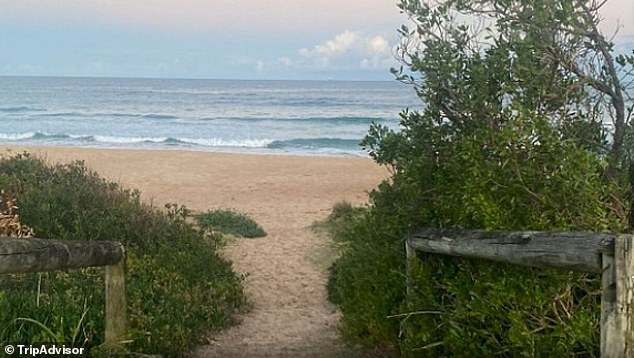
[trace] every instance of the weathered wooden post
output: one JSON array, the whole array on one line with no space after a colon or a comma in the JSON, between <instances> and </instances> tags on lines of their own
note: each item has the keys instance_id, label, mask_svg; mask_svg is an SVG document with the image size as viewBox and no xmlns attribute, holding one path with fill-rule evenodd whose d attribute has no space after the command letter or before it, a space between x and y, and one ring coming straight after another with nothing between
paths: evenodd
<instances>
[{"instance_id":1,"label":"weathered wooden post","mask_svg":"<svg viewBox=\"0 0 634 358\"><path fill-rule=\"evenodd\" d=\"M127 325L126 316L125 269L125 251L122 243L106 241L97 241L47 240L34 238L24 239L19 239L0 237L0 274L9 273L43 272L99 266L106 266L106 292L105 323L106 327L105 338L106 343L110 345L119 346L126 337L126 331Z\"/></svg>"},{"instance_id":2,"label":"weathered wooden post","mask_svg":"<svg viewBox=\"0 0 634 358\"><path fill-rule=\"evenodd\" d=\"M602 274L601 320L600 324L601 348L601 358L629 358L634 356L634 235L618 235L606 233L526 231L522 232L446 229L423 229L407 237L405 248L408 262L418 251L427 253L488 260L524 266L543 268L556 268L581 272L598 273ZM409 295L411 287L409 262L407 272L407 289Z\"/></svg>"},{"instance_id":3,"label":"weathered wooden post","mask_svg":"<svg viewBox=\"0 0 634 358\"><path fill-rule=\"evenodd\" d=\"M125 255L116 263L106 267L105 280L105 343L109 345L120 345L122 341L126 338L127 327L126 316L126 292L125 272L126 268Z\"/></svg>"},{"instance_id":4,"label":"weathered wooden post","mask_svg":"<svg viewBox=\"0 0 634 358\"><path fill-rule=\"evenodd\" d=\"M602 286L601 309L601 358L611 358L634 357L634 328L632 323L634 304L634 256L632 252L634 237L630 235L619 235L615 237L613 256L606 252L602 256Z\"/></svg>"},{"instance_id":5,"label":"weathered wooden post","mask_svg":"<svg viewBox=\"0 0 634 358\"><path fill-rule=\"evenodd\" d=\"M405 240L405 244L406 264L406 291L407 297L410 297L411 293L411 262L412 258L416 256L416 252L415 251L409 244L409 240Z\"/></svg>"}]
</instances>

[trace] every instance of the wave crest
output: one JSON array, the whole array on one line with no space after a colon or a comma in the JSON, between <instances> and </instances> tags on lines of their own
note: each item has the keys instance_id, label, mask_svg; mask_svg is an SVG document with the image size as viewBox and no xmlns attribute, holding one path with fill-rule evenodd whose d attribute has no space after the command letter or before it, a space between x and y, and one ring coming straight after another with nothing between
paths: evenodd
<instances>
[{"instance_id":1,"label":"wave crest","mask_svg":"<svg viewBox=\"0 0 634 358\"><path fill-rule=\"evenodd\" d=\"M8 133L0 133L0 141L9 142L57 143L81 145L94 144L121 146L134 146L146 144L160 146L219 148L237 148L291 151L324 151L333 150L337 152L358 152L360 140L354 139L330 138L325 137L313 138L297 138L278 140L253 138L249 139L196 138L166 137L124 136L90 135L59 133L38 132Z\"/></svg>"}]
</instances>

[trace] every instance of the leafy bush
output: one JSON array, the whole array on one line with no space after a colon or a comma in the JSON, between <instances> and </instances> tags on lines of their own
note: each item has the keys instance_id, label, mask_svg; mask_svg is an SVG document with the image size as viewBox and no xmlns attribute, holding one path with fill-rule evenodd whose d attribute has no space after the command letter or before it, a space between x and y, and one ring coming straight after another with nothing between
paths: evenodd
<instances>
[{"instance_id":1,"label":"leafy bush","mask_svg":"<svg viewBox=\"0 0 634 358\"><path fill-rule=\"evenodd\" d=\"M410 295L405 292L404 238L418 227L478 229L624 231L627 227L629 189L616 151L610 149L594 93L550 54L554 47L543 46L545 41L564 38L550 35L571 24L561 22L582 17L568 16L580 3L537 2L484 0L480 2L444 1L432 3L404 0L401 7L417 25L414 30L403 29L401 33L418 36L421 51L404 55L412 71L406 74L396 72L400 80L411 81L425 105L422 110L402 112L399 132L374 124L363 143L377 163L392 167L394 175L371 193L369 211L333 232L341 247L341 255L331 269L329 296L342 308L342 335L350 341L383 347L388 352L414 357L565 356L599 354L599 281L597 276L557 271L529 269L481 261L426 255L413 261ZM458 10L474 9L470 17L495 12L498 17L482 20L494 28L489 46L474 43L480 36L471 37L470 27L457 19ZM574 46L585 43L568 41L565 45ZM592 19L592 13L582 19ZM521 19L531 19L527 25Z\"/></svg>"},{"instance_id":2,"label":"leafy bush","mask_svg":"<svg viewBox=\"0 0 634 358\"><path fill-rule=\"evenodd\" d=\"M571 273L525 269L484 262L429 256L415 263L411 296L405 297L403 238L416 227L451 227L518 230L623 230L623 222L606 199L620 197L617 188L602 181L600 173L603 164L601 159L569 143L557 140L549 126L523 123L524 130L509 123L508 128L497 133L474 131L465 136L454 133L451 144L435 150L444 154L442 159L434 163L413 157L410 170L397 173L371 194L372 207L363 218L350 221L345 229L335 230L336 240L345 242L341 257L331 269L330 297L343 311L343 335L349 339L370 345L379 345L414 356L487 356L498 353L546 356L584 352L596 353L598 346L599 297L595 294L600 286L597 277ZM541 145L527 149L522 139L526 133L538 133ZM389 317L413 311L430 311L436 314ZM434 137L445 129L429 127L425 132ZM484 141L491 151L480 150ZM502 143L510 143L511 150Z\"/></svg>"},{"instance_id":3,"label":"leafy bush","mask_svg":"<svg viewBox=\"0 0 634 358\"><path fill-rule=\"evenodd\" d=\"M197 223L202 229L220 232L226 234L239 236L247 238L256 238L266 236L266 233L262 227L256 222L245 214L231 210L220 209L216 210L211 210L205 213L200 214L196 216Z\"/></svg>"},{"instance_id":4,"label":"leafy bush","mask_svg":"<svg viewBox=\"0 0 634 358\"><path fill-rule=\"evenodd\" d=\"M355 207L350 203L346 201L341 201L334 205L332 210L327 219L328 222L334 222L349 219L359 214L359 213L363 212L363 208Z\"/></svg>"},{"instance_id":5,"label":"leafy bush","mask_svg":"<svg viewBox=\"0 0 634 358\"><path fill-rule=\"evenodd\" d=\"M0 160L0 188L16 194L21 220L34 229L37 237L64 240L119 240L126 246L127 262L127 296L130 342L126 347L130 352L160 353L166 356L179 356L203 340L210 331L222 329L234 322L233 314L242 306L244 299L240 279L233 271L229 262L218 256L216 249L218 236L205 234L186 222L187 209L169 204L167 213L143 204L137 191L125 190L87 170L82 163L48 166L41 160L26 154ZM0 342L72 342L88 347L97 347L102 343L104 331L104 268L88 268L80 270L34 274L10 275L0 278Z\"/></svg>"},{"instance_id":6,"label":"leafy bush","mask_svg":"<svg viewBox=\"0 0 634 358\"><path fill-rule=\"evenodd\" d=\"M331 212L327 218L322 221L315 222L312 226L313 231L324 236L335 239L328 243L329 250L328 255L331 260L326 263L331 277L336 275L337 266L336 255L338 251L345 250L349 245L348 234L354 235L354 232L350 233L351 229L357 221L362 220L367 211L365 207L356 207L346 201L341 201L334 205ZM332 302L337 304L341 303L338 291L333 280L329 280L327 284L327 289L328 299Z\"/></svg>"},{"instance_id":7,"label":"leafy bush","mask_svg":"<svg viewBox=\"0 0 634 358\"><path fill-rule=\"evenodd\" d=\"M315 222L312 226L312 229L316 232L324 232L332 238L337 238L341 236L336 233L341 230L347 230L351 222L362 217L367 210L365 207L356 207L346 201L341 201L334 205L328 217L322 221ZM335 246L345 245L345 241L340 242L334 242Z\"/></svg>"}]
</instances>

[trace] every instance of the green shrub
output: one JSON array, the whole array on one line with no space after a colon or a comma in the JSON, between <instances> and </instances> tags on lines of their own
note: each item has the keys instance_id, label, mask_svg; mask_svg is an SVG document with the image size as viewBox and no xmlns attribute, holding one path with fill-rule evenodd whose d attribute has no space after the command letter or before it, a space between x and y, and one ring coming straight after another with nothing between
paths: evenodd
<instances>
[{"instance_id":1,"label":"green shrub","mask_svg":"<svg viewBox=\"0 0 634 358\"><path fill-rule=\"evenodd\" d=\"M434 165L418 159L408 172L398 172L371 194L372 205L365 215L334 231L336 241L343 242L341 256L331 269L329 296L342 309L342 333L347 339L368 345L378 345L412 356L488 356L494 354L548 356L559 354L594 353L598 352L599 284L596 276L510 267L499 264L426 255L423 260L416 261L411 296L405 297L405 278L404 237L418 227L451 227L519 230L623 230L623 222L605 198L620 196L616 187L603 182L600 172L603 163L599 157L550 135L552 127L522 122L522 127L510 122L506 129L494 134L484 130L453 137L451 145L442 148L443 159ZM541 137L539 147L528 148L518 145L526 133L536 133ZM474 150L483 140L494 152ZM416 311L432 311L440 314L402 314ZM510 143L515 149L504 150L502 143ZM428 128L427 134L434 135L440 129Z\"/></svg>"},{"instance_id":2,"label":"green shrub","mask_svg":"<svg viewBox=\"0 0 634 358\"><path fill-rule=\"evenodd\" d=\"M231 210L220 209L216 210L212 210L195 216L198 224L202 229L219 232L227 234L250 238L266 237L266 233L262 227L256 222L245 214Z\"/></svg>"},{"instance_id":3,"label":"green shrub","mask_svg":"<svg viewBox=\"0 0 634 358\"><path fill-rule=\"evenodd\" d=\"M334 205L332 210L327 219L328 222L333 222L345 220L348 220L357 215L363 212L363 208L355 207L350 203L346 201L341 201Z\"/></svg>"},{"instance_id":4,"label":"green shrub","mask_svg":"<svg viewBox=\"0 0 634 358\"><path fill-rule=\"evenodd\" d=\"M352 229L354 223L362 219L367 211L365 207L356 207L346 201L341 201L334 205L331 212L327 218L322 221L315 222L311 227L316 233L325 235L334 240L328 243L332 249L328 253L331 258L328 269L331 277L336 277L337 273L337 259L332 257L339 251L344 250L349 243L348 236L350 234L355 235ZM336 286L334 280L329 280L327 284L327 289L328 299L332 302L337 304L341 303L338 291Z\"/></svg>"},{"instance_id":5,"label":"green shrub","mask_svg":"<svg viewBox=\"0 0 634 358\"><path fill-rule=\"evenodd\" d=\"M138 191L124 190L87 170L82 163L48 166L41 160L25 154L0 160L0 187L16 194L22 222L32 227L37 237L66 240L120 240L127 249L127 295L130 342L126 347L131 352L160 353L166 356L179 356L201 342L209 332L226 327L234 322L234 313L243 306L244 299L240 279L233 271L229 262L217 255L216 248L219 238L215 235L202 232L186 221L187 209L170 204L166 213L141 203ZM40 342L45 341L74 342L87 347L97 347L102 343L104 331L104 296L103 267L41 274L6 275L0 279L0 342Z\"/></svg>"},{"instance_id":6,"label":"green shrub","mask_svg":"<svg viewBox=\"0 0 634 358\"><path fill-rule=\"evenodd\" d=\"M510 357L599 356L599 277L560 271L528 269L481 261L428 255L412 261L411 290L406 294L404 238L419 227L472 229L626 231L630 190L620 163L625 162L608 138L605 114L617 110L602 102L596 91L552 56L578 54L592 58L569 62L589 64L583 69L603 80L603 62L595 62L600 35L586 27L598 18L579 2L504 1L449 1L427 2L404 0L399 4L415 25L411 30L404 26L402 53L410 71L394 71L400 80L412 83L422 102L421 110L401 112L399 132L374 124L362 143L376 162L391 168L394 175L370 194L370 207L362 217L351 220L341 229L334 230L335 241L343 243L340 256L331 269L329 296L342 310L342 335L348 340L411 357ZM480 34L465 18L487 25ZM595 40L586 42L578 37L590 32ZM608 79L609 85L620 86L613 77ZM618 139L623 123L611 138Z\"/></svg>"},{"instance_id":7,"label":"green shrub","mask_svg":"<svg viewBox=\"0 0 634 358\"><path fill-rule=\"evenodd\" d=\"M341 230L347 230L350 225L351 221L357 220L363 216L368 209L364 207L356 207L346 201L341 201L334 205L328 217L324 220L315 222L312 226L312 229L317 232L324 232L332 238L337 238L341 236L337 232ZM345 245L345 241L340 242L334 242L334 246Z\"/></svg>"}]
</instances>

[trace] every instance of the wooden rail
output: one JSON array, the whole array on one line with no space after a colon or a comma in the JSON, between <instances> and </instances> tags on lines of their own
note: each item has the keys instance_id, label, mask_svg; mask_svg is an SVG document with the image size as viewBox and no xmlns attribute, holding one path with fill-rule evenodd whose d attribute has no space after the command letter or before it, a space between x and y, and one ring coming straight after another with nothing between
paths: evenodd
<instances>
[{"instance_id":1,"label":"wooden rail","mask_svg":"<svg viewBox=\"0 0 634 358\"><path fill-rule=\"evenodd\" d=\"M117 345L126 338L126 305L125 282L125 251L122 243L106 241L68 241L37 239L33 238L25 239L19 239L0 237L0 274L13 273L41 272L99 266L106 266L105 298L105 344Z\"/></svg>"},{"instance_id":2,"label":"wooden rail","mask_svg":"<svg viewBox=\"0 0 634 358\"><path fill-rule=\"evenodd\" d=\"M634 236L583 232L550 232L528 231L519 232L445 229L423 229L409 236L406 241L406 254L408 261L419 252L488 260L538 268L556 268L581 272L598 273L602 274L601 318L601 358L621 358L634 357L634 254Z\"/></svg>"}]
</instances>

